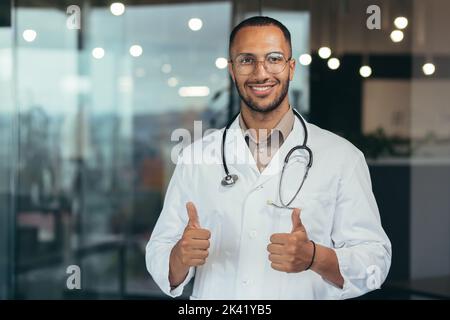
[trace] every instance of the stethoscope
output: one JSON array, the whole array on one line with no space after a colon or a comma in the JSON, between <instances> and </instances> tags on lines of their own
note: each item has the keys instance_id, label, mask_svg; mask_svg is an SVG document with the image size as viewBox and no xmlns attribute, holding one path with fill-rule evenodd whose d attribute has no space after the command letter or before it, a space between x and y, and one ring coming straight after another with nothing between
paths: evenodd
<instances>
[{"instance_id":1,"label":"stethoscope","mask_svg":"<svg viewBox=\"0 0 450 320\"><path fill-rule=\"evenodd\" d=\"M313 154L311 149L307 145L308 137L308 133L305 121L295 109L292 109L295 115L300 121L302 125L304 132L304 137L302 145L298 145L290 149L285 158L283 165L279 183L278 192L279 198L281 205L276 204L272 201L268 201L268 204L272 205L278 208L294 209L289 206L294 200L297 196L302 188L305 181L308 175L309 170L312 166L313 162ZM288 163L292 153L297 150L305 150L308 155L308 164L307 162L305 173L299 187L294 195L288 203L283 202L281 189L285 168ZM231 125L237 117L239 113L231 119L231 120L226 126L222 136L222 143L221 147L222 159L223 166L226 176L221 180L221 185L227 187L234 186L239 177L235 174L230 174L226 161L225 152L225 145L227 132Z\"/></svg>"}]
</instances>

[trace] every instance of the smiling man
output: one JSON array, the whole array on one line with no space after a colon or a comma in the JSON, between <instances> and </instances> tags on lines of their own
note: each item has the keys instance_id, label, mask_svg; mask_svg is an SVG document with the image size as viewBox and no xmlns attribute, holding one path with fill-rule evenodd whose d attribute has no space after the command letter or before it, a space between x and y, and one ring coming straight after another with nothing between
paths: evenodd
<instances>
[{"instance_id":1,"label":"smiling man","mask_svg":"<svg viewBox=\"0 0 450 320\"><path fill-rule=\"evenodd\" d=\"M290 33L284 25L271 18L258 16L245 20L235 27L230 35L229 52L229 70L241 99L240 113L225 128L197 141L183 150L167 191L163 209L147 246L146 262L148 270L163 291L174 298L182 294L184 286L195 276L192 299L344 299L358 296L379 287L386 278L391 262L391 244L381 225L377 204L371 189L370 175L363 154L348 141L305 121L289 104L289 82L294 78L295 64L292 54ZM190 159L198 152L203 158L217 155L214 163L193 163Z\"/></svg>"}]
</instances>

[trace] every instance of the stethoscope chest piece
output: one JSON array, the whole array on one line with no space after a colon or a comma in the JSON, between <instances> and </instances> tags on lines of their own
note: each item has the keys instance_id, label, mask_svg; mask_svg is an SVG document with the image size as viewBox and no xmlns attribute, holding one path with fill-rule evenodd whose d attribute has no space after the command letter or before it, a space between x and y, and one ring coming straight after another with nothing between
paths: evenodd
<instances>
[{"instance_id":1,"label":"stethoscope chest piece","mask_svg":"<svg viewBox=\"0 0 450 320\"><path fill-rule=\"evenodd\" d=\"M222 186L233 186L236 182L238 180L238 176L235 174L227 174L222 180L221 182Z\"/></svg>"}]
</instances>

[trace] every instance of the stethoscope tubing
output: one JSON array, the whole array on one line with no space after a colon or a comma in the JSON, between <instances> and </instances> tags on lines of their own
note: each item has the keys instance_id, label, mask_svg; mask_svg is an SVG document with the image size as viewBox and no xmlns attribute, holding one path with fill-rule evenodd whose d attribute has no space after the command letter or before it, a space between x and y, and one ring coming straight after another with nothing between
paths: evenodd
<instances>
[{"instance_id":1,"label":"stethoscope tubing","mask_svg":"<svg viewBox=\"0 0 450 320\"><path fill-rule=\"evenodd\" d=\"M284 161L279 183L279 195L281 206L278 205L272 202L270 204L280 208L287 208L291 209L289 206L300 192L307 177L310 169L313 163L313 153L311 149L307 146L308 138L308 131L305 122L296 109L292 109L295 115L300 121L303 128L304 133L304 137L302 145L298 145L292 148L287 154ZM288 203L284 203L281 194L281 189L284 172L287 164L292 154L295 150L305 150L308 154L308 162L306 168L305 174L299 187L295 194L292 198ZM221 183L224 186L233 186L238 179L238 176L234 174L230 175L228 167L226 161L225 151L225 147L227 132L231 125L236 119L240 113L237 113L228 123L225 128L222 136L222 140L221 151L223 168L226 175L223 179Z\"/></svg>"}]
</instances>

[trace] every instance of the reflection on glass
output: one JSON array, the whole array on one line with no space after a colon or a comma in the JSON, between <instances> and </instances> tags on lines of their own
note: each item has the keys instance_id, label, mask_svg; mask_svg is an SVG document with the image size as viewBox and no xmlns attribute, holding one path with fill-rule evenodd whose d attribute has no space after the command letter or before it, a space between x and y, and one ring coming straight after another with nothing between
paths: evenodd
<instances>
[{"instance_id":1,"label":"reflection on glass","mask_svg":"<svg viewBox=\"0 0 450 320\"><path fill-rule=\"evenodd\" d=\"M15 162L17 158L17 146L14 142L15 121L13 103L13 72L12 29L5 22L5 26L0 24L0 131L0 300L5 299L13 295L12 282L11 274L14 266L13 251L12 243L14 232L13 228L14 210L12 198L12 191L14 184L14 169L10 164Z\"/></svg>"},{"instance_id":2,"label":"reflection on glass","mask_svg":"<svg viewBox=\"0 0 450 320\"><path fill-rule=\"evenodd\" d=\"M203 130L214 124L210 119L217 116L221 119L226 109L229 86L227 70L216 66L217 57L226 57L231 8L228 2L192 4L129 6L120 6L83 8L81 35L65 27L66 13L48 8L17 8L16 40L17 44L17 87L16 102L20 129L19 144L20 160L17 166L18 181L16 223L17 247L17 298L81 298L122 297L139 295L156 296L161 295L145 269L144 256L145 246L161 209L165 188L174 166L170 159L172 146L177 142L171 142L171 132L177 128L191 128L194 120L205 120ZM68 290L66 268L71 265L80 265L82 290ZM189 23L197 32L187 27L190 17L198 17L201 27L197 20Z\"/></svg>"},{"instance_id":3,"label":"reflection on glass","mask_svg":"<svg viewBox=\"0 0 450 320\"><path fill-rule=\"evenodd\" d=\"M224 125L230 111L237 110L236 100L230 104L230 93L234 90L228 75L228 39L233 19L231 1L177 4L90 6L82 7L81 30L67 29L66 12L52 7L30 7L18 5L15 10L15 69L0 75L0 80L10 86L13 74L16 82L14 101L5 95L13 87L0 86L0 99L5 107L1 111L2 145L8 145L13 137L13 119L17 119L17 136L18 162L11 158L15 153L8 149L1 159L9 173L14 172L17 176L14 217L16 250L15 265L16 287L15 297L24 299L43 298L89 298L143 296L162 296L145 269L144 257L145 247L161 209L164 193L173 170L172 149L179 141L171 141L171 133L178 128L193 130L194 120L203 120L203 130ZM273 11L267 13L284 21L293 34L293 58L308 51L308 14L301 12ZM309 109L308 68L303 68L291 84L291 101L305 113ZM70 290L67 286L67 267L78 265L81 271L81 290ZM11 51L0 47L0 66L12 66ZM0 33L5 38L11 34Z\"/></svg>"},{"instance_id":4,"label":"reflection on glass","mask_svg":"<svg viewBox=\"0 0 450 320\"><path fill-rule=\"evenodd\" d=\"M368 158L376 194L387 230L400 237L392 242L399 255L407 251L407 259L396 261L392 266L405 265L404 270L393 270L394 276L442 276L449 271L449 238L448 170L450 161L449 50L448 43L441 38L449 4L443 0L429 6L431 17L422 16L426 11L423 2L405 2L405 19L397 19L395 24L404 34L404 40L394 45L388 35L370 38L371 51L363 45L368 31L353 25L362 12L356 0L330 11L326 0L307 7L306 2L248 1L166 1L138 1L141 5L121 3L99 5L98 1L83 1L80 30L68 29L64 1L16 1L12 13L14 25L0 28L0 298L84 298L163 297L145 269L144 256L145 246L161 209L164 193L173 170L172 149L179 141L171 141L171 132L179 127L193 131L194 120L203 120L202 128L220 127L237 111L238 98L228 75L228 37L232 25L245 18L261 13L282 21L292 33L293 58L299 62L289 91L291 103L314 123L343 135L362 149ZM316 54L329 28L337 37L324 56L332 55L330 70ZM66 285L69 265L81 266L81 290L69 290ZM384 63L400 52L404 55L400 63ZM421 16L422 24L407 23L415 15ZM359 69L373 54L379 58L369 60L360 77ZM333 12L331 19L324 19L327 11ZM424 240L423 234L433 234Z\"/></svg>"}]
</instances>

